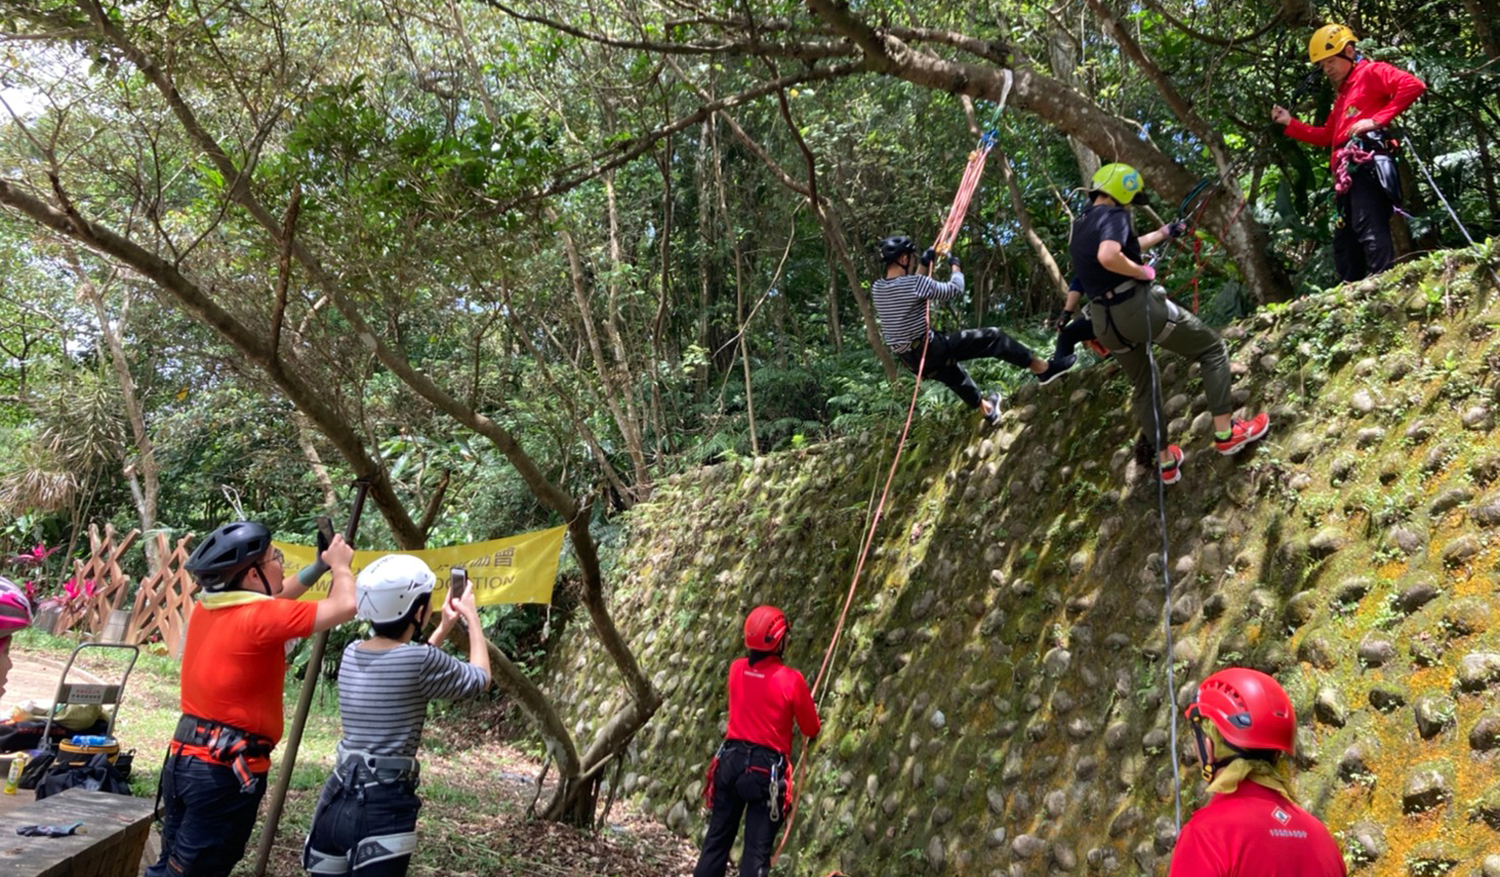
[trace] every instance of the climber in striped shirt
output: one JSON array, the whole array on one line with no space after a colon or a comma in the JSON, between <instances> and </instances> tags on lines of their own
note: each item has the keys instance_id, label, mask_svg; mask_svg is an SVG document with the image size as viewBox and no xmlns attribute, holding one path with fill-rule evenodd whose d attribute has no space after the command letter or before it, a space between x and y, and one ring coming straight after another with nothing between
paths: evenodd
<instances>
[{"instance_id":1,"label":"climber in striped shirt","mask_svg":"<svg viewBox=\"0 0 1500 877\"><path fill-rule=\"evenodd\" d=\"M939 283L930 277L936 252L929 248L920 259L921 271L913 270L917 259L911 238L903 235L890 237L882 242L881 255L886 268L885 276L873 283L872 294L884 341L903 363L924 378L932 378L948 386L970 407L980 410L989 424L999 422L1001 394L996 390L982 397L976 384L960 362L981 358L995 358L1029 370L1042 383L1062 370L1033 354L1029 349L997 328L966 329L955 333L932 332L928 326L927 302L954 300L964 291L964 280L956 256L948 256L951 276L947 283ZM926 340L925 368L921 365Z\"/></svg>"}]
</instances>

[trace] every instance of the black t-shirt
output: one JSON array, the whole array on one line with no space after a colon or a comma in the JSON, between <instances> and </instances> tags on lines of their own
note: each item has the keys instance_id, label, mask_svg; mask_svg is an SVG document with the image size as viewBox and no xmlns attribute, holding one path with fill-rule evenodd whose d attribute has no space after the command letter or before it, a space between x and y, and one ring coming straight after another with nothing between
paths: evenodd
<instances>
[{"instance_id":1,"label":"black t-shirt","mask_svg":"<svg viewBox=\"0 0 1500 877\"><path fill-rule=\"evenodd\" d=\"M1137 263L1141 263L1141 253L1138 240L1133 230L1129 211L1126 207L1109 205L1090 205L1074 223L1069 249L1074 271L1084 293L1091 299L1098 298L1126 281L1139 279L1109 271L1100 264L1097 257L1099 245L1106 240L1120 242L1124 255Z\"/></svg>"}]
</instances>

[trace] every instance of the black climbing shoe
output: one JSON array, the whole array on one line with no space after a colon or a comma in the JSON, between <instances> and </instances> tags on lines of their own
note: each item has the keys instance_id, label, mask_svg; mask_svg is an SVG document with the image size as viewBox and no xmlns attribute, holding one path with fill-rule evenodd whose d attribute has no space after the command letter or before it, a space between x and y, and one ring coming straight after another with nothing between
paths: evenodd
<instances>
[{"instance_id":1,"label":"black climbing shoe","mask_svg":"<svg viewBox=\"0 0 1500 877\"><path fill-rule=\"evenodd\" d=\"M1076 362L1076 355L1068 353L1068 355L1050 360L1047 369L1043 372L1035 374L1036 379L1040 385L1045 385L1051 382L1073 367Z\"/></svg>"}]
</instances>

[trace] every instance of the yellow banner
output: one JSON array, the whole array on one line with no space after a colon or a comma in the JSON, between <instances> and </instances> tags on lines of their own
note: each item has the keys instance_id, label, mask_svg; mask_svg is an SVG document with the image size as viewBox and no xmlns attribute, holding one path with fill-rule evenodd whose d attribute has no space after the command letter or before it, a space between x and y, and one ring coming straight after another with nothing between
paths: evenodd
<instances>
[{"instance_id":1,"label":"yellow banner","mask_svg":"<svg viewBox=\"0 0 1500 877\"><path fill-rule=\"evenodd\" d=\"M404 552L356 551L351 565L355 574L377 558L389 554L403 553L419 557L432 568L437 578L433 604L438 605L446 596L452 567L464 567L479 605L529 603L550 604L566 526L559 527L481 543ZM293 575L314 561L315 547L276 542L274 546L283 551L285 572ZM302 598L316 600L326 596L331 586L331 577L325 574Z\"/></svg>"}]
</instances>

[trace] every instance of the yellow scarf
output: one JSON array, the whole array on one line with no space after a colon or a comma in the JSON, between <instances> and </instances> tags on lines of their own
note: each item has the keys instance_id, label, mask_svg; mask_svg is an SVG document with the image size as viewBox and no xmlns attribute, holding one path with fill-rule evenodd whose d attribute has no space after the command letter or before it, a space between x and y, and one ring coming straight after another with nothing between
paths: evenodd
<instances>
[{"instance_id":1,"label":"yellow scarf","mask_svg":"<svg viewBox=\"0 0 1500 877\"><path fill-rule=\"evenodd\" d=\"M1245 779L1249 780L1279 793L1292 803L1297 804L1295 785L1288 766L1289 758L1282 757L1274 764L1256 759L1236 758L1219 768L1207 788L1210 793L1225 794L1234 792ZM1232 751L1211 722L1203 722L1203 729L1213 742L1215 753Z\"/></svg>"},{"instance_id":2,"label":"yellow scarf","mask_svg":"<svg viewBox=\"0 0 1500 877\"><path fill-rule=\"evenodd\" d=\"M240 590L233 590L222 592L201 592L197 598L202 609L213 610L238 606L260 601L274 599L266 594Z\"/></svg>"}]
</instances>

